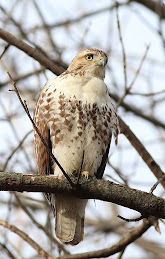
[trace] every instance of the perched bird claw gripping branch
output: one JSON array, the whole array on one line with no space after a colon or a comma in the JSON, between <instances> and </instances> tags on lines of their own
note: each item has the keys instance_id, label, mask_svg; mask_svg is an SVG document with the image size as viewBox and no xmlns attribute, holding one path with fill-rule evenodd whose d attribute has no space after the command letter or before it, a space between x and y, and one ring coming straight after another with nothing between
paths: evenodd
<instances>
[{"instance_id":1,"label":"perched bird claw gripping branch","mask_svg":"<svg viewBox=\"0 0 165 259\"><path fill-rule=\"evenodd\" d=\"M47 144L51 148L52 152L68 175L72 175L72 172L80 171L86 177L96 176L99 180L102 178L107 160L109 151L112 134L114 135L116 144L119 130L118 118L114 107L109 96L107 87L104 82L105 72L105 66L108 60L106 54L102 51L95 49L84 49L74 58L67 70L59 76L48 81L40 93L36 106L34 114L34 121ZM87 200L78 198L64 194L58 193L56 194L47 194L52 207L55 211L55 229L56 235L63 243L75 245L83 240L84 230L84 217ZM39 174L45 175L51 174L64 180L64 175L58 166L50 157L37 132L34 131L36 156ZM82 162L82 154L83 156L83 165Z\"/></svg>"}]
</instances>

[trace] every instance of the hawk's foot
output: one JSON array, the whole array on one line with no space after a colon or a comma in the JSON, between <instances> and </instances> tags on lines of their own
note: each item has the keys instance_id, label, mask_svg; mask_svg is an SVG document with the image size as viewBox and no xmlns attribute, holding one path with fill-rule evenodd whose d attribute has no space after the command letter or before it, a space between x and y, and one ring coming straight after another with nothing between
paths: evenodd
<instances>
[{"instance_id":1,"label":"hawk's foot","mask_svg":"<svg viewBox=\"0 0 165 259\"><path fill-rule=\"evenodd\" d=\"M88 179L89 175L89 172L88 171L85 171L81 172L81 175L87 179Z\"/></svg>"},{"instance_id":2,"label":"hawk's foot","mask_svg":"<svg viewBox=\"0 0 165 259\"><path fill-rule=\"evenodd\" d=\"M81 177L82 176L88 179L89 176L89 172L87 171L82 171L81 173ZM80 171L78 170L73 170L71 175L76 177L79 176Z\"/></svg>"}]
</instances>

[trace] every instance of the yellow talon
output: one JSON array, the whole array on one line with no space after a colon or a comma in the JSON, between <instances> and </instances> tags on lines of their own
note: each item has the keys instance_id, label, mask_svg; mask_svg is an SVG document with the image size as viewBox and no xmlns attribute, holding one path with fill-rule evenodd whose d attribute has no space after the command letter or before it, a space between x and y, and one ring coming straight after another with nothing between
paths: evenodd
<instances>
[{"instance_id":1,"label":"yellow talon","mask_svg":"<svg viewBox=\"0 0 165 259\"><path fill-rule=\"evenodd\" d=\"M89 172L88 171L84 171L80 173L82 174L81 175L88 179L89 175Z\"/></svg>"}]
</instances>

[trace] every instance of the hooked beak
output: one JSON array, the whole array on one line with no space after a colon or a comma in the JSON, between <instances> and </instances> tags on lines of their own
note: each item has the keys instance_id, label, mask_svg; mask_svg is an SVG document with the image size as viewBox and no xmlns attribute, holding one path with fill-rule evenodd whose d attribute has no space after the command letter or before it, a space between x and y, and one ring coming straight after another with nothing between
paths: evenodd
<instances>
[{"instance_id":1,"label":"hooked beak","mask_svg":"<svg viewBox=\"0 0 165 259\"><path fill-rule=\"evenodd\" d=\"M99 60L98 64L104 67L107 63L108 60L107 59L105 56L100 56L100 60Z\"/></svg>"}]
</instances>

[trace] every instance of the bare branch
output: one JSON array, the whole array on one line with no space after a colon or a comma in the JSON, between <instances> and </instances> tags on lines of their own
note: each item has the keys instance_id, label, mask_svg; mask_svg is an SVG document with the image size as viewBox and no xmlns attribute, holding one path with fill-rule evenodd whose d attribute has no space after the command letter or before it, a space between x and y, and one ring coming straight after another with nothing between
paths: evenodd
<instances>
[{"instance_id":1,"label":"bare branch","mask_svg":"<svg viewBox=\"0 0 165 259\"><path fill-rule=\"evenodd\" d=\"M152 187L150 191L150 193L154 193L153 192L157 187L159 184L160 182L161 184L161 180L162 182L165 178L165 173Z\"/></svg>"},{"instance_id":2,"label":"bare branch","mask_svg":"<svg viewBox=\"0 0 165 259\"><path fill-rule=\"evenodd\" d=\"M43 230L45 234L49 237L49 239L59 246L62 251L64 251L65 254L70 254L65 248L63 244L62 244L55 238L51 235L47 229L48 228L46 228L36 221L35 219L30 212L24 205L24 204L20 199L16 193L14 193L15 195L15 197L17 201L26 214L27 214L32 221L38 228Z\"/></svg>"},{"instance_id":3,"label":"bare branch","mask_svg":"<svg viewBox=\"0 0 165 259\"><path fill-rule=\"evenodd\" d=\"M4 49L4 50L0 56L0 60L6 52L10 46L10 44L7 44Z\"/></svg>"},{"instance_id":4,"label":"bare branch","mask_svg":"<svg viewBox=\"0 0 165 259\"><path fill-rule=\"evenodd\" d=\"M122 49L123 63L124 76L125 86L125 92L127 88L127 74L126 59L126 55L125 51L124 44L122 36L120 24L118 12L118 3L116 3L116 9L117 25L118 27L119 37Z\"/></svg>"},{"instance_id":5,"label":"bare branch","mask_svg":"<svg viewBox=\"0 0 165 259\"><path fill-rule=\"evenodd\" d=\"M136 2L146 7L157 14L161 16L161 19L165 19L165 5L161 4L161 2L160 1L148 0L131 0L128 2Z\"/></svg>"},{"instance_id":6,"label":"bare branch","mask_svg":"<svg viewBox=\"0 0 165 259\"><path fill-rule=\"evenodd\" d=\"M2 169L2 171L5 171L9 161L15 153L22 145L25 140L29 135L30 134L32 133L32 130L28 132L23 138L17 146L11 153L7 158L5 163Z\"/></svg>"},{"instance_id":7,"label":"bare branch","mask_svg":"<svg viewBox=\"0 0 165 259\"><path fill-rule=\"evenodd\" d=\"M133 209L141 213L145 217L152 215L161 218L165 218L165 199L157 197L150 193L143 192L138 190L129 188L121 185L116 184L112 182L103 180L91 179L80 179L80 183L77 188L72 188L68 181L63 179L61 180L55 177L38 175L24 175L20 173L14 173L0 172L0 190L5 191L16 191L21 192L25 191L32 192L67 193L83 199L97 199L101 200L115 203L119 205ZM73 182L77 182L77 178L76 180L75 177L71 177Z\"/></svg>"},{"instance_id":8,"label":"bare branch","mask_svg":"<svg viewBox=\"0 0 165 259\"><path fill-rule=\"evenodd\" d=\"M8 248L5 244L0 243L0 246L3 248L10 258L15 259L16 259L16 258Z\"/></svg>"},{"instance_id":9,"label":"bare branch","mask_svg":"<svg viewBox=\"0 0 165 259\"><path fill-rule=\"evenodd\" d=\"M133 79L128 88L128 92L129 92L136 80L139 74L145 60L149 49L150 45L147 45L145 52L141 60L138 68Z\"/></svg>"},{"instance_id":10,"label":"bare branch","mask_svg":"<svg viewBox=\"0 0 165 259\"><path fill-rule=\"evenodd\" d=\"M49 29L53 29L59 27L67 26L72 24L77 23L83 20L84 19L88 18L92 16L100 14L100 13L112 11L116 7L116 3L112 4L114 5L109 6L109 5L98 10L86 13L76 18L66 20L61 22L57 22L53 24L46 24L47 28ZM122 3L118 3L118 6L125 6L129 4L129 0L127 1ZM42 26L35 26L35 29L31 28L30 31L33 30L37 29L41 29L44 27Z\"/></svg>"},{"instance_id":11,"label":"bare branch","mask_svg":"<svg viewBox=\"0 0 165 259\"><path fill-rule=\"evenodd\" d=\"M161 121L160 121L157 119L151 116L149 116L145 114L139 109L138 109L133 106L128 104L123 101L122 101L120 105L127 111L131 112L137 116L142 118L150 122L156 126L158 126L164 129L165 129L165 123L164 123ZM119 98L116 94L110 93L110 95L116 102L120 99Z\"/></svg>"},{"instance_id":12,"label":"bare branch","mask_svg":"<svg viewBox=\"0 0 165 259\"><path fill-rule=\"evenodd\" d=\"M15 46L16 47L24 52L31 57L32 57L36 60L42 65L46 68L48 69L57 75L60 75L63 71L63 69L59 67L55 64L49 59L44 55L37 50L27 44L21 40L16 38L16 37L0 28L0 38L1 38L7 42L11 45Z\"/></svg>"},{"instance_id":13,"label":"bare branch","mask_svg":"<svg viewBox=\"0 0 165 259\"><path fill-rule=\"evenodd\" d=\"M51 256L45 251L33 240L25 233L13 225L10 224L4 221L0 220L0 225L4 227L9 229L11 231L15 233L19 236L37 251L37 252L42 258L49 259L55 259L55 258Z\"/></svg>"},{"instance_id":14,"label":"bare branch","mask_svg":"<svg viewBox=\"0 0 165 259\"><path fill-rule=\"evenodd\" d=\"M140 141L134 134L130 129L124 122L120 117L119 120L121 133L122 133L125 135L132 145L136 150L139 154L143 160L147 165L156 177L158 180L164 176L164 172L161 170L160 166L156 163L152 157ZM162 180L161 183L164 188L165 188L165 180Z\"/></svg>"},{"instance_id":15,"label":"bare branch","mask_svg":"<svg viewBox=\"0 0 165 259\"><path fill-rule=\"evenodd\" d=\"M152 225L152 218L151 220L147 220L145 219L142 224L138 227L134 229L131 230L127 233L114 245L110 247L103 249L85 253L70 255L62 256L57 258L64 259L73 259L98 258L102 257L101 258L110 256L117 253L121 251L127 246L131 243L133 242L141 236L143 235L143 233L147 231Z\"/></svg>"},{"instance_id":16,"label":"bare branch","mask_svg":"<svg viewBox=\"0 0 165 259\"><path fill-rule=\"evenodd\" d=\"M44 71L42 70L44 69L37 69L39 70L35 70L31 72L27 73L23 75L20 75L15 77L15 81L18 81L23 80L27 78L33 76L31 75L36 75ZM8 84L9 84L10 80L7 80L3 82L0 82L0 87L2 87Z\"/></svg>"}]
</instances>

